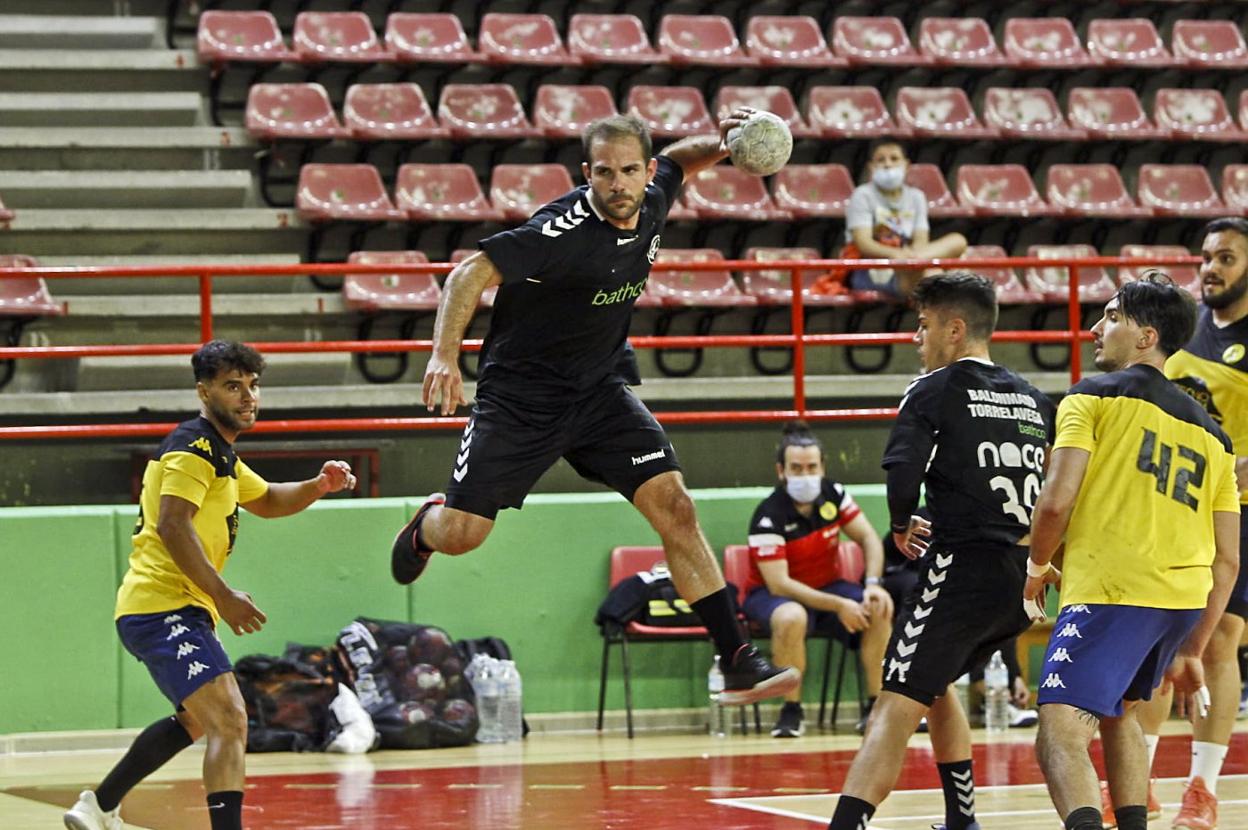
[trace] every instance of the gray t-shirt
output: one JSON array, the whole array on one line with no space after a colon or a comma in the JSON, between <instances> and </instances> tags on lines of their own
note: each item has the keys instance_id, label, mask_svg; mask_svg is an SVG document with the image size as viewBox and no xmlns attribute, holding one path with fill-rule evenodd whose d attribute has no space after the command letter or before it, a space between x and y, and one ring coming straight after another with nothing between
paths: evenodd
<instances>
[{"instance_id":1,"label":"gray t-shirt","mask_svg":"<svg viewBox=\"0 0 1248 830\"><path fill-rule=\"evenodd\" d=\"M850 199L846 211L845 243L852 241L852 231L856 228L872 228L872 238L878 242L888 235L900 237L903 245L910 243L917 231L929 229L927 199L922 190L904 185L900 195L896 200L888 200L872 182L856 187Z\"/></svg>"}]
</instances>

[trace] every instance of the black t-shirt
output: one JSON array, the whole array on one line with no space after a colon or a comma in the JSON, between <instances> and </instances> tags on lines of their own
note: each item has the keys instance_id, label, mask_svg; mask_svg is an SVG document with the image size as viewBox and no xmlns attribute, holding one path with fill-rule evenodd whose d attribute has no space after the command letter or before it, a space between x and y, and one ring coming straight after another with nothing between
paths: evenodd
<instances>
[{"instance_id":1,"label":"black t-shirt","mask_svg":"<svg viewBox=\"0 0 1248 830\"><path fill-rule=\"evenodd\" d=\"M933 524L933 544L960 550L993 549L1016 543L1029 529L1031 512L1043 483L1046 449L1054 440L1055 408L1049 399L1017 374L1005 368L974 359L964 359L916 379L906 391L883 458L883 467L888 471L890 516L894 527L905 524L918 503L918 481L923 481Z\"/></svg>"},{"instance_id":2,"label":"black t-shirt","mask_svg":"<svg viewBox=\"0 0 1248 830\"><path fill-rule=\"evenodd\" d=\"M480 246L503 276L482 353L478 392L538 406L562 404L609 382L640 383L635 360L627 339L633 304L642 294L661 239L659 235L683 179L683 170L668 157L658 156L655 179L646 187L636 229L623 230L602 219L592 204L587 184L540 208L525 224L482 240Z\"/></svg>"}]
</instances>

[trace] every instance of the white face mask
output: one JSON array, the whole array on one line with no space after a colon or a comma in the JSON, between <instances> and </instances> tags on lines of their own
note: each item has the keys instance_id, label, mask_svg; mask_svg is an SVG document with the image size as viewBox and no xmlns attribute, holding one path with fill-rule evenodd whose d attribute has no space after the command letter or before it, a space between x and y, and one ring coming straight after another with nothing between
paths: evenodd
<instances>
[{"instance_id":1,"label":"white face mask","mask_svg":"<svg viewBox=\"0 0 1248 830\"><path fill-rule=\"evenodd\" d=\"M787 493L796 503L803 504L813 503L821 493L822 476L817 475L809 475L805 476L785 476L785 488Z\"/></svg>"},{"instance_id":2,"label":"white face mask","mask_svg":"<svg viewBox=\"0 0 1248 830\"><path fill-rule=\"evenodd\" d=\"M875 185L880 189L884 191L893 191L903 186L906 171L904 167L880 167L873 170L872 179Z\"/></svg>"}]
</instances>

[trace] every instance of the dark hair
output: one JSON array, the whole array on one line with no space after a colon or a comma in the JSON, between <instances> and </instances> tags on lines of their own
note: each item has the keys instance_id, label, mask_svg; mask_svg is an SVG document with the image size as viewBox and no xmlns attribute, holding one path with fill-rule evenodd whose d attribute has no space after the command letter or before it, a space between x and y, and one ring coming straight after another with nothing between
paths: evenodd
<instances>
[{"instance_id":1,"label":"dark hair","mask_svg":"<svg viewBox=\"0 0 1248 830\"><path fill-rule=\"evenodd\" d=\"M879 148L885 146L898 146L901 150L903 155L909 160L910 156L906 144L902 141L898 139L890 137L883 137L872 140L868 146L866 156L867 161L870 162Z\"/></svg>"},{"instance_id":2,"label":"dark hair","mask_svg":"<svg viewBox=\"0 0 1248 830\"><path fill-rule=\"evenodd\" d=\"M587 162L591 160L591 147L595 140L611 141L629 137L634 138L639 142L644 160L648 162L652 156L652 140L648 129L638 116L631 114L618 114L594 120L586 128L582 137L582 145L584 158Z\"/></svg>"},{"instance_id":3,"label":"dark hair","mask_svg":"<svg viewBox=\"0 0 1248 830\"><path fill-rule=\"evenodd\" d=\"M997 322L998 310L995 286L989 279L968 271L954 271L923 278L917 285L912 296L916 307L953 310L966 324L968 333L973 339L985 341L991 337Z\"/></svg>"},{"instance_id":4,"label":"dark hair","mask_svg":"<svg viewBox=\"0 0 1248 830\"><path fill-rule=\"evenodd\" d=\"M209 381L217 377L221 372L236 369L245 373L260 375L266 366L263 356L255 349L242 343L219 340L213 340L204 344L192 355L191 364L196 381Z\"/></svg>"},{"instance_id":5,"label":"dark hair","mask_svg":"<svg viewBox=\"0 0 1248 830\"><path fill-rule=\"evenodd\" d=\"M1118 291L1119 308L1123 315L1137 324L1154 328L1159 334L1159 347L1167 357L1175 353L1193 337L1197 319L1197 309L1195 301L1187 291L1177 286L1165 272L1158 269L1150 269L1143 272L1138 280L1125 282Z\"/></svg>"},{"instance_id":6,"label":"dark hair","mask_svg":"<svg viewBox=\"0 0 1248 830\"><path fill-rule=\"evenodd\" d=\"M1241 217L1224 217L1213 220L1206 225L1203 232L1204 236L1225 231L1234 231L1248 240L1248 219Z\"/></svg>"},{"instance_id":7,"label":"dark hair","mask_svg":"<svg viewBox=\"0 0 1248 830\"><path fill-rule=\"evenodd\" d=\"M784 425L780 442L777 447L777 463L783 467L785 460L785 453L788 447L806 447L813 446L819 448L821 460L826 454L823 444L811 431L809 426L803 420L794 419Z\"/></svg>"}]
</instances>

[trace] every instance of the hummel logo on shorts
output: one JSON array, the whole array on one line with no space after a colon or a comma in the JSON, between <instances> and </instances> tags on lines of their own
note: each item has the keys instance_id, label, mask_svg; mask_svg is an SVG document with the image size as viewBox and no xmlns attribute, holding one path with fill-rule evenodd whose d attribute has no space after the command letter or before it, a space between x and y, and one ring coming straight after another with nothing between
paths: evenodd
<instances>
[{"instance_id":1,"label":"hummel logo on shorts","mask_svg":"<svg viewBox=\"0 0 1248 830\"><path fill-rule=\"evenodd\" d=\"M1058 674L1054 673L1050 673L1041 685L1041 688L1061 688L1065 689L1066 687Z\"/></svg>"},{"instance_id":2,"label":"hummel logo on shorts","mask_svg":"<svg viewBox=\"0 0 1248 830\"><path fill-rule=\"evenodd\" d=\"M1081 635L1076 624L1072 623L1067 623L1057 635L1059 637L1074 637L1082 639Z\"/></svg>"}]
</instances>

